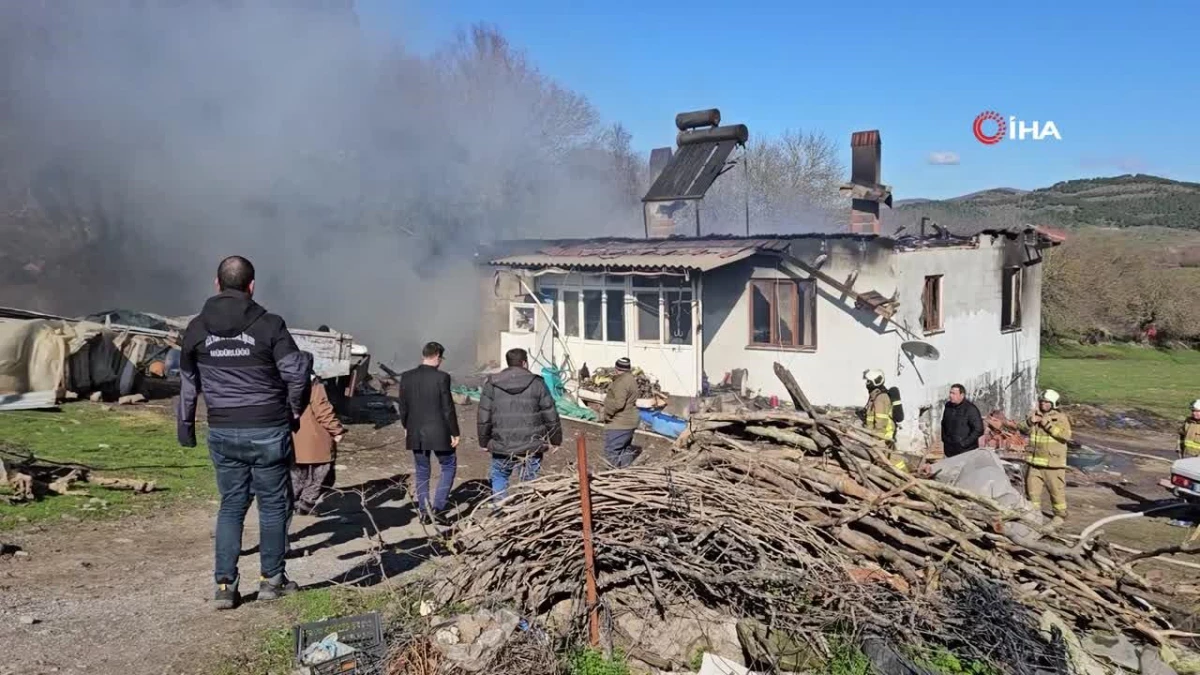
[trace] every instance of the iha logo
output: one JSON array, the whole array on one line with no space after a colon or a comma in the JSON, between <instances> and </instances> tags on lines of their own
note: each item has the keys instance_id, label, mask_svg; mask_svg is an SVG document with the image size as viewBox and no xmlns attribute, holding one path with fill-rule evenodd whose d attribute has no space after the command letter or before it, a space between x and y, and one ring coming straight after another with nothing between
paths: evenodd
<instances>
[{"instance_id":1,"label":"iha logo","mask_svg":"<svg viewBox=\"0 0 1200 675\"><path fill-rule=\"evenodd\" d=\"M995 111L985 111L976 117L973 124L973 132L976 139L986 145L993 145L999 143L1002 139L1017 140L1023 141L1029 139L1040 141L1049 138L1057 140L1063 140L1054 122L1050 121L1043 122L1037 121L1027 122L1010 116L1006 119Z\"/></svg>"}]
</instances>

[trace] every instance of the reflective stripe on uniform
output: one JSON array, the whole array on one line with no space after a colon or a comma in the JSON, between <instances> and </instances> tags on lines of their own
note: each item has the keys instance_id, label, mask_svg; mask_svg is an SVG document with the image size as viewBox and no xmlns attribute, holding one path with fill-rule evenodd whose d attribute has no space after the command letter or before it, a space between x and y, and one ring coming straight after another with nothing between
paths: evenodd
<instances>
[{"instance_id":1,"label":"reflective stripe on uniform","mask_svg":"<svg viewBox=\"0 0 1200 675\"><path fill-rule=\"evenodd\" d=\"M1186 440L1182 442L1184 447L1186 449L1200 450L1200 441Z\"/></svg>"},{"instance_id":2,"label":"reflective stripe on uniform","mask_svg":"<svg viewBox=\"0 0 1200 675\"><path fill-rule=\"evenodd\" d=\"M1027 463L1033 466L1042 467L1049 467L1049 458L1030 455L1027 459Z\"/></svg>"}]
</instances>

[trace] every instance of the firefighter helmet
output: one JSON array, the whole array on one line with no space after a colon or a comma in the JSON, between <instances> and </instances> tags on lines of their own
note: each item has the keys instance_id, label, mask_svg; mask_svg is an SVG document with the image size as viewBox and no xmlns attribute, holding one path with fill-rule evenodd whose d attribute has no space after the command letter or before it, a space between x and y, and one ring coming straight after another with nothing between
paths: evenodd
<instances>
[{"instance_id":1,"label":"firefighter helmet","mask_svg":"<svg viewBox=\"0 0 1200 675\"><path fill-rule=\"evenodd\" d=\"M884 375L882 371L874 369L864 371L863 376L864 380L871 385L876 387L881 386L884 382Z\"/></svg>"},{"instance_id":2,"label":"firefighter helmet","mask_svg":"<svg viewBox=\"0 0 1200 675\"><path fill-rule=\"evenodd\" d=\"M1200 399L1196 399L1192 404L1192 408L1190 408L1194 411L1200 411Z\"/></svg>"},{"instance_id":3,"label":"firefighter helmet","mask_svg":"<svg viewBox=\"0 0 1200 675\"><path fill-rule=\"evenodd\" d=\"M1050 402L1053 407L1057 408L1060 399L1060 395L1056 390L1048 389L1041 394L1040 400Z\"/></svg>"}]
</instances>

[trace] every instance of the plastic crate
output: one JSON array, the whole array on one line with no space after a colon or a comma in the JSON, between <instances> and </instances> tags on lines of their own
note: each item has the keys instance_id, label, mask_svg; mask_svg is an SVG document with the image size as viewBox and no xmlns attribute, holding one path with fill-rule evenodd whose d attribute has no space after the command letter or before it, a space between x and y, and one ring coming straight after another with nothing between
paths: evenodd
<instances>
[{"instance_id":1,"label":"plastic crate","mask_svg":"<svg viewBox=\"0 0 1200 675\"><path fill-rule=\"evenodd\" d=\"M354 653L316 665L306 666L313 675L371 675L380 672L385 649L381 617L377 612L297 625L294 629L295 645L295 657L298 664L305 649L332 633L338 633L338 641L356 649Z\"/></svg>"}]
</instances>

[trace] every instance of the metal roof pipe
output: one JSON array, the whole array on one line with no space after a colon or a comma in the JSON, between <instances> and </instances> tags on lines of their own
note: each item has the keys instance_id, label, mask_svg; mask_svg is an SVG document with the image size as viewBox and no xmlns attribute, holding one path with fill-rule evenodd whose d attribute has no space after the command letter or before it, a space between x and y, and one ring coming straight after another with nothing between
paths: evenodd
<instances>
[{"instance_id":1,"label":"metal roof pipe","mask_svg":"<svg viewBox=\"0 0 1200 675\"><path fill-rule=\"evenodd\" d=\"M749 135L748 127L743 124L739 124L699 130L682 131L677 134L677 145L681 147L688 145L704 143L718 143L728 141L736 141L739 145L743 145L748 141Z\"/></svg>"},{"instance_id":2,"label":"metal roof pipe","mask_svg":"<svg viewBox=\"0 0 1200 675\"><path fill-rule=\"evenodd\" d=\"M675 119L675 124L680 131L686 131L702 127L717 127L720 123L721 117L719 109L715 108L690 112L678 113Z\"/></svg>"}]
</instances>

